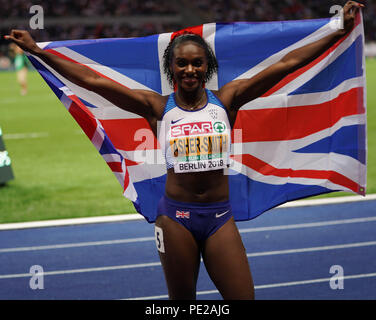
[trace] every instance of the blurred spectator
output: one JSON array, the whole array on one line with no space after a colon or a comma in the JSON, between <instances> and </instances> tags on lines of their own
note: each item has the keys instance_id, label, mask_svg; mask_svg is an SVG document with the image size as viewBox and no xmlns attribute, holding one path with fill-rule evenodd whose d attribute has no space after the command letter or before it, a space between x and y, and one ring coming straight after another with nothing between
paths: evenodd
<instances>
[{"instance_id":1,"label":"blurred spectator","mask_svg":"<svg viewBox=\"0 0 376 320\"><path fill-rule=\"evenodd\" d=\"M13 52L14 60L14 69L15 67L17 81L20 87L20 94L22 95L26 95L27 93L28 85L27 81L28 65L28 60L23 50L13 43L12 42L9 46L10 50Z\"/></svg>"},{"instance_id":2,"label":"blurred spectator","mask_svg":"<svg viewBox=\"0 0 376 320\"><path fill-rule=\"evenodd\" d=\"M2 53L0 51L0 70L9 70L11 67L11 60L6 56Z\"/></svg>"}]
</instances>

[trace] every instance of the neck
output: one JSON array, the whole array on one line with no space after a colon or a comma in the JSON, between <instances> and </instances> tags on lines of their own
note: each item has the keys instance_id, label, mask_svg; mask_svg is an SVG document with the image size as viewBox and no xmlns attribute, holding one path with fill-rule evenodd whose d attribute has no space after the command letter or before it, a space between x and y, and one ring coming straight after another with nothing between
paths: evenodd
<instances>
[{"instance_id":1,"label":"neck","mask_svg":"<svg viewBox=\"0 0 376 320\"><path fill-rule=\"evenodd\" d=\"M205 89L201 87L200 88L192 92L188 92L177 89L175 96L178 104L183 107L189 109L195 109L200 107L205 104L206 96Z\"/></svg>"}]
</instances>

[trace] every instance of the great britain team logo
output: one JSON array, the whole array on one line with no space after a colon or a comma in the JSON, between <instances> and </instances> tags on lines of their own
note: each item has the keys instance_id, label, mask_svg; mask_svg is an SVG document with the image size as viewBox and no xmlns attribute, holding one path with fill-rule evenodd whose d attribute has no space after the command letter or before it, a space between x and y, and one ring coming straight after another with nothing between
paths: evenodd
<instances>
[{"instance_id":1,"label":"great britain team logo","mask_svg":"<svg viewBox=\"0 0 376 320\"><path fill-rule=\"evenodd\" d=\"M211 108L213 109L209 109L208 112L214 121L215 120L218 118L218 113L217 109Z\"/></svg>"},{"instance_id":2,"label":"great britain team logo","mask_svg":"<svg viewBox=\"0 0 376 320\"><path fill-rule=\"evenodd\" d=\"M184 218L189 219L190 217L190 212L188 211L184 211L176 210L176 218Z\"/></svg>"}]
</instances>

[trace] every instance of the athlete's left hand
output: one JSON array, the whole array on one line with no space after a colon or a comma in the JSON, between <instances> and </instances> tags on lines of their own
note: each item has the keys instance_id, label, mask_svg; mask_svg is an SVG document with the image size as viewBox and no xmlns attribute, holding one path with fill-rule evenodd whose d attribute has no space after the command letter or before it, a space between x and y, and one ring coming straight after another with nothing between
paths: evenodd
<instances>
[{"instance_id":1,"label":"athlete's left hand","mask_svg":"<svg viewBox=\"0 0 376 320\"><path fill-rule=\"evenodd\" d=\"M353 28L355 23L355 19L356 15L361 8L366 7L362 4L354 1L348 1L343 8L343 24L344 30L343 30L345 34L349 33Z\"/></svg>"}]
</instances>

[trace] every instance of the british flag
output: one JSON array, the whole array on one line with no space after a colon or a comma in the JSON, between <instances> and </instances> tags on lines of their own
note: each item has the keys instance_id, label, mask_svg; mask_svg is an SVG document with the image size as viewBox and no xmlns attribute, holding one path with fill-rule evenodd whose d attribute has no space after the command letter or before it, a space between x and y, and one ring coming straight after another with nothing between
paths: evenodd
<instances>
[{"instance_id":1,"label":"british flag","mask_svg":"<svg viewBox=\"0 0 376 320\"><path fill-rule=\"evenodd\" d=\"M189 219L190 217L190 212L188 211L183 211L177 210L176 213L176 218L185 218Z\"/></svg>"},{"instance_id":2,"label":"british flag","mask_svg":"<svg viewBox=\"0 0 376 320\"><path fill-rule=\"evenodd\" d=\"M244 105L240 110L232 132L232 163L228 171L230 182L230 200L236 221L249 220L274 207L285 202L314 195L342 190L364 195L366 183L366 98L364 47L364 33L361 13L359 13L353 30L313 62L288 76L261 97ZM166 168L159 145L145 120L132 113L121 110L102 97L70 82L35 56L29 56L30 60L100 153L122 186L124 196L132 201L137 211L150 222L155 222L158 201L164 193ZM281 59L284 55L294 49L319 39L334 31L339 22L334 18L311 20L267 22L210 23L188 29L203 36L215 51L219 64L219 72L205 86L209 89L215 90L232 80L252 77L261 70ZM162 68L163 53L174 33L164 33L140 38L127 38L63 41L39 43L41 47L63 58L86 66L101 75L130 88L152 90L166 96L172 92Z\"/></svg>"}]
</instances>

